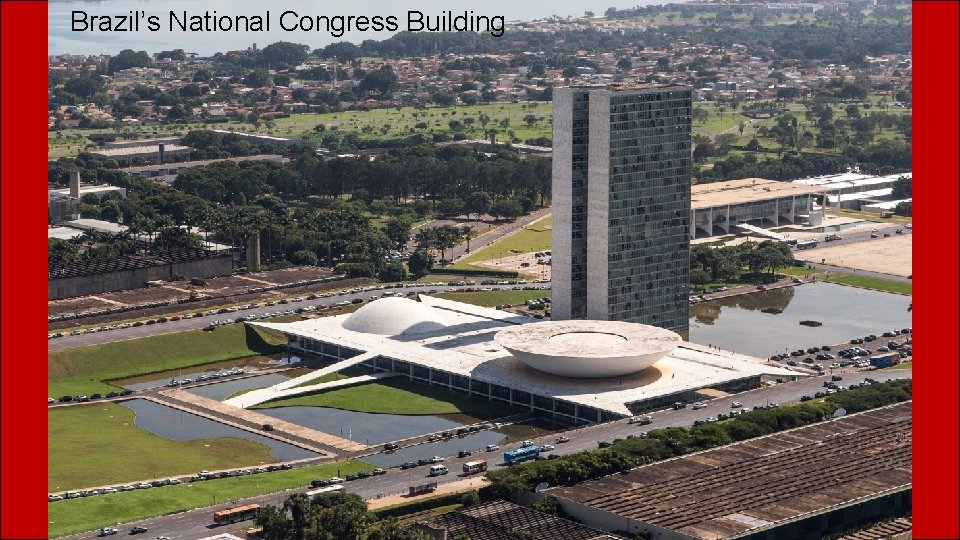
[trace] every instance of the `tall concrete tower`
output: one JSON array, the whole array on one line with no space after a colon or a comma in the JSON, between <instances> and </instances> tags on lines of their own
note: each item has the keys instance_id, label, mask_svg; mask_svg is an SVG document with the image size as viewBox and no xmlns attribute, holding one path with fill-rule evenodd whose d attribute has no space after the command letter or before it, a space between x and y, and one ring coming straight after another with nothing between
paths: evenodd
<instances>
[{"instance_id":1,"label":"tall concrete tower","mask_svg":"<svg viewBox=\"0 0 960 540\"><path fill-rule=\"evenodd\" d=\"M553 172L552 319L575 319L615 320L648 324L683 332L688 328L692 89L681 85L622 84L605 86L581 86L554 89L553 98Z\"/></svg>"}]
</instances>

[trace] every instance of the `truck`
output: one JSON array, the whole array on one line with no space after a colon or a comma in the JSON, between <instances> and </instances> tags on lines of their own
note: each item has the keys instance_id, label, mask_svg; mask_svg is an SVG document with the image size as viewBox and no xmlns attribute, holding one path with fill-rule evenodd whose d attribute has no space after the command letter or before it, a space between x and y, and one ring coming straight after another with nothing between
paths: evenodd
<instances>
[{"instance_id":1,"label":"truck","mask_svg":"<svg viewBox=\"0 0 960 540\"><path fill-rule=\"evenodd\" d=\"M409 487L409 495L417 495L425 493L429 493L435 491L437 487L437 482L432 482L428 483Z\"/></svg>"},{"instance_id":2,"label":"truck","mask_svg":"<svg viewBox=\"0 0 960 540\"><path fill-rule=\"evenodd\" d=\"M474 474L480 472L485 472L487 469L487 462L484 460L477 460L464 463L462 468L464 474Z\"/></svg>"}]
</instances>

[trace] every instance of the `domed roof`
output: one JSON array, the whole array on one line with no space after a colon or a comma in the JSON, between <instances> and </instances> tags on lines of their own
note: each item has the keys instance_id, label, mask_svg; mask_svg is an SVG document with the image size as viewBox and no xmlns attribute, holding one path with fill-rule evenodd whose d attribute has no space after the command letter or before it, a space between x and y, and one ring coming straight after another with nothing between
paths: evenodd
<instances>
[{"instance_id":1,"label":"domed roof","mask_svg":"<svg viewBox=\"0 0 960 540\"><path fill-rule=\"evenodd\" d=\"M360 332L392 336L427 333L440 330L446 327L447 323L441 315L434 310L417 301L402 297L387 297L368 303L349 316L343 323L343 327L349 330Z\"/></svg>"}]
</instances>

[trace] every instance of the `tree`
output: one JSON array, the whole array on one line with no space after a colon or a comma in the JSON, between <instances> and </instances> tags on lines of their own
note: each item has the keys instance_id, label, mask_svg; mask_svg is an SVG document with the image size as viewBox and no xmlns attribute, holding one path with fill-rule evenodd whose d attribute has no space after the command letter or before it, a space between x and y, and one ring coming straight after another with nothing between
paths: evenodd
<instances>
[{"instance_id":1,"label":"tree","mask_svg":"<svg viewBox=\"0 0 960 540\"><path fill-rule=\"evenodd\" d=\"M573 78L579 76L579 69L575 66L567 66L562 72L562 76L566 78Z\"/></svg>"},{"instance_id":2,"label":"tree","mask_svg":"<svg viewBox=\"0 0 960 540\"><path fill-rule=\"evenodd\" d=\"M893 182L892 188L891 199L895 200L906 199L912 197L912 177L902 176Z\"/></svg>"},{"instance_id":3,"label":"tree","mask_svg":"<svg viewBox=\"0 0 960 540\"><path fill-rule=\"evenodd\" d=\"M630 58L621 58L617 63L617 68L621 71L629 71L632 67L632 62Z\"/></svg>"},{"instance_id":4,"label":"tree","mask_svg":"<svg viewBox=\"0 0 960 540\"><path fill-rule=\"evenodd\" d=\"M475 214L478 218L489 211L491 204L491 196L487 193L478 191L469 195L464 202L464 207L469 217L469 214Z\"/></svg>"},{"instance_id":5,"label":"tree","mask_svg":"<svg viewBox=\"0 0 960 540\"><path fill-rule=\"evenodd\" d=\"M398 80L397 76L389 65L385 65L377 70L369 73L363 77L358 86L361 91L385 93L396 89Z\"/></svg>"},{"instance_id":6,"label":"tree","mask_svg":"<svg viewBox=\"0 0 960 540\"><path fill-rule=\"evenodd\" d=\"M387 221L385 228L385 232L388 238L392 240L399 249L406 245L410 238L412 222L409 218L394 218Z\"/></svg>"},{"instance_id":7,"label":"tree","mask_svg":"<svg viewBox=\"0 0 960 540\"><path fill-rule=\"evenodd\" d=\"M409 271L416 277L421 277L429 273L432 269L436 259L428 252L422 249L418 249L411 255L408 264Z\"/></svg>"},{"instance_id":8,"label":"tree","mask_svg":"<svg viewBox=\"0 0 960 540\"><path fill-rule=\"evenodd\" d=\"M301 265L316 266L319 264L319 260L316 254L309 250L299 250L292 254L290 261L296 265Z\"/></svg>"},{"instance_id":9,"label":"tree","mask_svg":"<svg viewBox=\"0 0 960 540\"><path fill-rule=\"evenodd\" d=\"M407 268L399 259L393 259L385 264L378 277L381 281L390 282L396 282L405 281L407 278Z\"/></svg>"},{"instance_id":10,"label":"tree","mask_svg":"<svg viewBox=\"0 0 960 540\"><path fill-rule=\"evenodd\" d=\"M896 215L905 216L912 216L912 201L902 201L896 205L894 211Z\"/></svg>"},{"instance_id":11,"label":"tree","mask_svg":"<svg viewBox=\"0 0 960 540\"><path fill-rule=\"evenodd\" d=\"M523 211L519 202L514 199L501 199L491 204L489 212L494 218L498 220L502 217L509 219L514 219L522 215Z\"/></svg>"},{"instance_id":12,"label":"tree","mask_svg":"<svg viewBox=\"0 0 960 540\"><path fill-rule=\"evenodd\" d=\"M755 136L745 145L745 149L749 151L761 151L762 147L759 141Z\"/></svg>"},{"instance_id":13,"label":"tree","mask_svg":"<svg viewBox=\"0 0 960 540\"><path fill-rule=\"evenodd\" d=\"M250 88L258 88L272 85L272 81L269 73L265 70L255 70L249 72L244 78L244 84Z\"/></svg>"},{"instance_id":14,"label":"tree","mask_svg":"<svg viewBox=\"0 0 960 540\"><path fill-rule=\"evenodd\" d=\"M156 54L157 59L167 59L177 61L182 61L186 60L186 55L184 49L174 49L172 50L162 51Z\"/></svg>"},{"instance_id":15,"label":"tree","mask_svg":"<svg viewBox=\"0 0 960 540\"><path fill-rule=\"evenodd\" d=\"M102 91L104 87L104 82L100 75L85 75L67 80L64 84L64 90L76 96L85 100L97 93Z\"/></svg>"},{"instance_id":16,"label":"tree","mask_svg":"<svg viewBox=\"0 0 960 540\"><path fill-rule=\"evenodd\" d=\"M123 70L135 67L149 67L152 63L149 55L144 51L134 51L130 49L121 50L116 56L111 57L108 63L107 71L111 74Z\"/></svg>"},{"instance_id":17,"label":"tree","mask_svg":"<svg viewBox=\"0 0 960 540\"><path fill-rule=\"evenodd\" d=\"M292 67L301 64L307 57L309 49L308 45L298 44L284 41L281 41L270 44L263 48L261 52L263 60L267 62L270 68L287 67Z\"/></svg>"},{"instance_id":18,"label":"tree","mask_svg":"<svg viewBox=\"0 0 960 540\"><path fill-rule=\"evenodd\" d=\"M658 71L669 72L670 70L670 63L669 58L665 57L658 58L656 63L656 67Z\"/></svg>"}]
</instances>

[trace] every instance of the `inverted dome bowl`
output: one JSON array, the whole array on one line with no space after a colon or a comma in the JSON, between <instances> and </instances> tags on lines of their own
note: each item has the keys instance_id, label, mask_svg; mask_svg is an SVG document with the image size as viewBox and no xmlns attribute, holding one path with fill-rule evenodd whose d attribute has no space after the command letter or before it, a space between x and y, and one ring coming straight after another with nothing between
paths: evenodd
<instances>
[{"instance_id":1,"label":"inverted dome bowl","mask_svg":"<svg viewBox=\"0 0 960 540\"><path fill-rule=\"evenodd\" d=\"M674 332L654 326L615 321L570 320L566 321L551 321L525 324L503 330L496 334L495 341L523 363L542 372L565 377L595 378L616 377L638 372L650 366L674 350L683 339Z\"/></svg>"}]
</instances>

